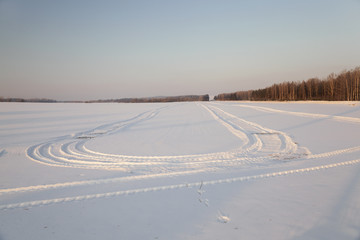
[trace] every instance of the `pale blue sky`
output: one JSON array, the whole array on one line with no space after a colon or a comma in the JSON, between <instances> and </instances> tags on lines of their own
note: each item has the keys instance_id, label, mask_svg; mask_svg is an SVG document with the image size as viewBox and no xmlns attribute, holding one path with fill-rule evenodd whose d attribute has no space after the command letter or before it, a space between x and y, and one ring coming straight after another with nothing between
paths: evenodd
<instances>
[{"instance_id":1,"label":"pale blue sky","mask_svg":"<svg viewBox=\"0 0 360 240\"><path fill-rule=\"evenodd\" d=\"M29 98L36 97L63 100L80 100L154 96L217 93L263 88L277 82L306 80L311 77L325 77L330 73L360 66L360 0L314 0L288 1L240 0L236 1L220 0L136 1L115 1L65 0L59 1L37 0L0 0L0 96Z\"/></svg>"}]
</instances>

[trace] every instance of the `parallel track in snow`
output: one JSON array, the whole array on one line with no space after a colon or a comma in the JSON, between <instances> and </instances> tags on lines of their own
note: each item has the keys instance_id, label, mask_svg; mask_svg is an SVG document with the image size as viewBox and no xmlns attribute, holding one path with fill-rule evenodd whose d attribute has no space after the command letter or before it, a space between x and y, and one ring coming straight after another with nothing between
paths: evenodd
<instances>
[{"instance_id":1,"label":"parallel track in snow","mask_svg":"<svg viewBox=\"0 0 360 240\"><path fill-rule=\"evenodd\" d=\"M320 119L328 119L342 122L346 122L351 123L360 124L360 118L342 116L313 113L300 112L288 111L272 108L259 106L250 105L238 104L234 104L236 105L231 105L231 106L247 108L256 109L254 110L265 112L269 112L283 114L296 116L300 117L304 117Z\"/></svg>"},{"instance_id":2,"label":"parallel track in snow","mask_svg":"<svg viewBox=\"0 0 360 240\"><path fill-rule=\"evenodd\" d=\"M20 208L27 208L47 205L54 204L78 201L88 200L120 196L143 193L160 191L184 188L190 188L202 186L219 184L239 182L263 179L277 177L285 176L295 174L305 173L324 170L333 168L340 167L348 166L360 163L360 159L336 163L305 168L292 169L290 170L273 172L256 175L245 176L215 180L204 181L198 182L177 184L135 189L111 192L92 194L74 196L68 197L49 199L15 203L0 205L0 210L6 210Z\"/></svg>"},{"instance_id":3,"label":"parallel track in snow","mask_svg":"<svg viewBox=\"0 0 360 240\"><path fill-rule=\"evenodd\" d=\"M212 104L204 104L198 103L199 108L206 110L212 118L224 127L224 131L228 131L238 138L238 147L230 151L191 155L165 156L135 156L97 152L88 148L86 143L99 136L105 137L114 134L119 134L135 125L155 118L162 111L167 108L161 108L145 112L128 119L100 126L96 128L70 136L63 136L29 147L26 151L27 156L33 161L51 166L73 168L104 169L128 172L135 172L139 175L91 180L39 185L5 189L0 189L0 195L45 191L82 186L86 186L144 180L158 178L175 177L195 174L236 167L243 167L260 166L265 167L264 174L228 178L198 182L173 184L101 193L62 197L58 198L12 203L0 205L0 210L31 207L51 204L109 197L191 187L254 180L323 170L336 167L347 166L360 163L360 159L345 161L329 164L322 164L312 167L298 168L282 171L266 171L266 166L271 166L281 160L327 158L333 156L360 151L360 146L318 154L311 154L307 149L298 147L286 133L270 129L253 122L240 118ZM254 108L263 111L264 109Z\"/></svg>"},{"instance_id":4,"label":"parallel track in snow","mask_svg":"<svg viewBox=\"0 0 360 240\"><path fill-rule=\"evenodd\" d=\"M225 152L220 152L191 155L165 156L137 156L103 153L88 149L86 143L99 136L104 136L114 134L121 134L121 130L125 129L140 123L155 118L162 109L146 112L127 120L97 127L97 128L71 136L60 137L54 140L29 147L26 152L28 157L32 160L36 162L52 166L76 168L98 169L119 170L120 171L149 173L149 171L157 172L167 172L186 171L207 168L219 168L237 165L247 165L263 163L271 161L275 159L288 159L297 158L307 153L304 149L299 149L289 136L282 132L269 129L261 126L255 123L244 120L213 106L207 106L201 103L201 106L208 111L211 116L231 133L238 138L238 148Z\"/></svg>"}]
</instances>

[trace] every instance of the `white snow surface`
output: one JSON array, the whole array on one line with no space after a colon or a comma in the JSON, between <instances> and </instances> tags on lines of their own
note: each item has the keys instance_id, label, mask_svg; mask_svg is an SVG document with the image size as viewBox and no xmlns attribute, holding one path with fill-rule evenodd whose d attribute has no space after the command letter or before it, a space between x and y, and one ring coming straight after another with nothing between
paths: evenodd
<instances>
[{"instance_id":1,"label":"white snow surface","mask_svg":"<svg viewBox=\"0 0 360 240\"><path fill-rule=\"evenodd\" d=\"M360 239L360 102L186 102L179 103L124 104L38 103L0 103L0 239L87 239L274 239Z\"/></svg>"}]
</instances>

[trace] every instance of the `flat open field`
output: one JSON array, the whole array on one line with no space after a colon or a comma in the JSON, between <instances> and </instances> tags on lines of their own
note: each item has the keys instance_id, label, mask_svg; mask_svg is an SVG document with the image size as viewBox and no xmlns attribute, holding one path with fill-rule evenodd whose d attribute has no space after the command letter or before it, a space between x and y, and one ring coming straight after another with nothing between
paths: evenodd
<instances>
[{"instance_id":1,"label":"flat open field","mask_svg":"<svg viewBox=\"0 0 360 240\"><path fill-rule=\"evenodd\" d=\"M294 102L186 102L179 103L123 104L82 104L0 103L0 240L15 239L179 239L360 239L360 102Z\"/></svg>"}]
</instances>

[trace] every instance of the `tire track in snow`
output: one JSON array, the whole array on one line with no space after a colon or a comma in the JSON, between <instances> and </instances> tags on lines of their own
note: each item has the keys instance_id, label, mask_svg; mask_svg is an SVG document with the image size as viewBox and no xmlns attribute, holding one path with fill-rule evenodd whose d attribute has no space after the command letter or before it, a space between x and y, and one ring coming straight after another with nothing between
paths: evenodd
<instances>
[{"instance_id":1,"label":"tire track in snow","mask_svg":"<svg viewBox=\"0 0 360 240\"><path fill-rule=\"evenodd\" d=\"M70 202L104 198L120 196L143 193L160 191L177 189L186 188L190 188L202 186L229 183L248 181L276 177L285 176L294 174L305 173L328 169L344 166L354 165L360 163L360 159L348 161L331 164L312 167L295 169L261 174L257 175L239 177L205 181L161 186L119 191L103 193L95 194L81 195L77 196L60 198L41 200L25 202L0 205L0 210L6 210L20 208L25 208L41 206L53 204Z\"/></svg>"},{"instance_id":2,"label":"tire track in snow","mask_svg":"<svg viewBox=\"0 0 360 240\"><path fill-rule=\"evenodd\" d=\"M348 117L333 115L318 114L301 112L295 112L282 110L271 108L258 106L254 106L241 104L234 104L230 106L241 107L250 108L265 112L272 112L285 114L298 116L303 117L320 118L329 119L333 119L339 121L355 123L360 123L360 118ZM360 151L360 146L356 146L356 147L347 148L324 153L316 154L314 154L308 153L306 157L308 159L321 158L329 157L345 153L349 153L353 152ZM213 104L220 105L219 103L211 103ZM289 139L291 137L289 137L285 134Z\"/></svg>"},{"instance_id":3,"label":"tire track in snow","mask_svg":"<svg viewBox=\"0 0 360 240\"><path fill-rule=\"evenodd\" d=\"M86 143L92 139L100 135L104 136L118 133L120 130L151 119L155 117L161 109L139 114L135 117L125 121L104 125L97 128L74 135L76 137L63 137L27 148L27 156L34 161L48 165L53 166L95 169L102 169L126 171L135 171L148 173L152 171L183 171L194 170L206 167L226 167L238 165L245 165L263 163L274 158L298 158L297 147L287 135L281 132L265 128L257 124L239 118L216 107L208 107L202 104L200 105L209 112L211 116L239 139L239 147L231 151L204 154L171 156L134 156L111 154L98 152L91 150L86 147Z\"/></svg>"},{"instance_id":4,"label":"tire track in snow","mask_svg":"<svg viewBox=\"0 0 360 240\"><path fill-rule=\"evenodd\" d=\"M304 117L316 118L325 119L332 119L337 121L355 123L360 123L360 118L351 117L347 117L335 115L318 114L314 113L296 112L289 111L276 109L272 108L258 106L254 106L241 104L238 104L234 105L230 105L232 106L248 108L256 109L256 110L264 112L271 112L284 114L297 116Z\"/></svg>"},{"instance_id":5,"label":"tire track in snow","mask_svg":"<svg viewBox=\"0 0 360 240\"><path fill-rule=\"evenodd\" d=\"M11 188L5 189L0 189L0 195L16 193L22 193L34 191L40 191L57 189L70 187L85 186L113 183L125 182L141 180L146 180L156 178L172 177L179 176L194 174L210 171L210 169L204 169L200 170L181 172L166 173L154 174L143 175L131 176L120 177L91 180L78 181L68 182L49 184L36 185L24 187Z\"/></svg>"},{"instance_id":6,"label":"tire track in snow","mask_svg":"<svg viewBox=\"0 0 360 240\"><path fill-rule=\"evenodd\" d=\"M67 136L63 137L44 143L29 147L26 151L27 156L32 160L36 162L52 166L70 167L77 168L86 168L95 169L100 168L106 169L127 170L115 164L104 163L100 163L97 161L91 161L94 160L91 156L87 156L83 159L76 157L75 155L69 156L58 154L53 150L58 146L65 143L69 144L77 142L86 142L95 137L101 135L107 135L114 134L124 129L144 121L149 120L155 117L164 108L160 108L153 111L147 111L127 120L122 121L111 124L102 125L94 129L76 134L72 136Z\"/></svg>"},{"instance_id":7,"label":"tire track in snow","mask_svg":"<svg viewBox=\"0 0 360 240\"><path fill-rule=\"evenodd\" d=\"M277 158L282 159L302 158L306 159L321 158L352 152L360 151L360 146L326 153L304 155L286 134L237 117L219 108L198 103L198 105L207 110L213 118L221 124L229 131L238 137L240 147L232 151L206 154L170 156L129 156L96 152L86 148L86 142L97 136L118 133L122 129L153 118L159 113L160 109L149 112L142 113L132 118L119 123L103 125L95 129L77 134L71 137L67 136L60 137L48 142L29 147L27 151L28 155L32 160L51 166L109 169L125 171L135 171L147 173L143 175L113 178L41 185L0 190L0 194L8 194L35 191L42 191L70 187L112 183L164 177L179 176L213 170L217 168L231 168L241 165L252 166L250 165L262 166L273 163ZM37 206L61 202L68 202L131 194L145 192L172 189L195 186L200 186L197 182L189 184L181 184L130 190L86 195L20 203L1 205L0 209L8 209L26 206ZM276 176L282 176L295 173L319 170L358 163L360 160L355 160L342 163L324 165L312 168L307 168L236 178L208 181L203 184L214 184L241 181Z\"/></svg>"},{"instance_id":8,"label":"tire track in snow","mask_svg":"<svg viewBox=\"0 0 360 240\"><path fill-rule=\"evenodd\" d=\"M324 153L316 154L311 154L306 157L308 159L322 158L326 158L329 157L346 153L350 153L360 151L360 146L355 146L357 147L354 147L343 149L333 151Z\"/></svg>"},{"instance_id":9,"label":"tire track in snow","mask_svg":"<svg viewBox=\"0 0 360 240\"><path fill-rule=\"evenodd\" d=\"M236 127L240 128L244 130L249 139L255 136L253 140L253 145L249 147L245 151L251 151L255 150L257 153L261 153L262 151L267 152L278 153L276 154L284 153L289 155L297 152L298 147L292 140L289 136L282 132L266 128L256 123L252 122L242 119L223 110L219 108L215 107L206 107L203 105L207 110L212 112L222 124L229 128L229 124L234 126L232 132L230 128L229 130L235 135L237 134ZM268 145L271 147L263 148Z\"/></svg>"},{"instance_id":10,"label":"tire track in snow","mask_svg":"<svg viewBox=\"0 0 360 240\"><path fill-rule=\"evenodd\" d=\"M115 127L111 124L78 134L76 138L63 137L27 148L27 155L34 161L51 166L55 166L75 168L100 169L118 170L128 172L139 171L137 172L150 173L156 171L168 172L179 171L187 171L194 170L206 167L215 168L223 168L242 165L249 165L269 163L275 159L293 159L301 157L310 158L318 158L335 155L352 151L358 151L359 148L339 150L335 152L312 155L307 151L303 149L299 149L289 136L282 132L266 128L260 125L237 117L214 106L207 106L197 103L209 112L211 116L239 139L239 148L231 151L205 154L191 155L167 156L132 156L112 154L96 152L88 149L85 144L91 139L89 136L99 135L100 130L105 134L110 134L122 127L128 127L137 123L151 119L157 115L160 110L142 113L131 119L117 123Z\"/></svg>"}]
</instances>

